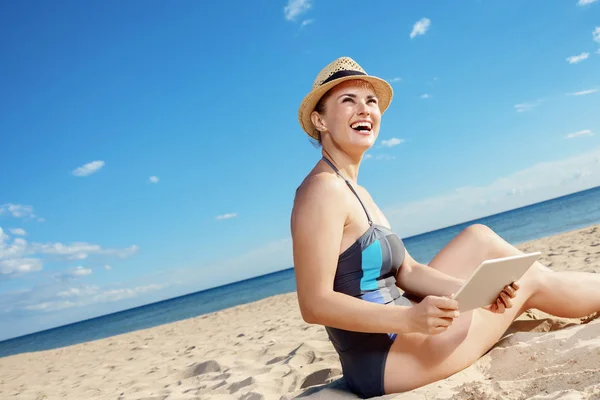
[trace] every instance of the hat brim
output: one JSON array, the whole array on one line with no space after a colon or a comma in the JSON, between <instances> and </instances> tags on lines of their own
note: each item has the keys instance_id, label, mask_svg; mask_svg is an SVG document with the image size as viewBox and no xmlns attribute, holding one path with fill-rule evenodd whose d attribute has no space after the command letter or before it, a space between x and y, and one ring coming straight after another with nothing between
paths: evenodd
<instances>
[{"instance_id":1,"label":"hat brim","mask_svg":"<svg viewBox=\"0 0 600 400\"><path fill-rule=\"evenodd\" d=\"M305 96L299 108L298 117L303 130L314 139L319 139L311 119L311 114L319 101L325 93L335 86L343 82L350 80L361 80L369 82L373 87L378 100L379 107L382 115L389 106L393 97L393 90L390 84L386 81L378 77L366 75L352 75L333 80L313 90Z\"/></svg>"}]
</instances>

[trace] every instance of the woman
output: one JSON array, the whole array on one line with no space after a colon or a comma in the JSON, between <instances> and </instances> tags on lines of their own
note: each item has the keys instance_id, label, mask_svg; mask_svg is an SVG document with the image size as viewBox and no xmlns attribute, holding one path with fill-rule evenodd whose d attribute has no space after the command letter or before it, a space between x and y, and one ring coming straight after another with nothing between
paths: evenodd
<instances>
[{"instance_id":1,"label":"woman","mask_svg":"<svg viewBox=\"0 0 600 400\"><path fill-rule=\"evenodd\" d=\"M373 146L378 136L382 114L390 104L393 93L390 85L383 80L369 75L352 59L345 57L334 61L321 71L299 109L299 120L304 131L322 145L322 157L297 190L291 218L291 226L298 298L302 316L306 322L324 325L340 359L344 376L351 390L364 397L407 391L447 377L469 366L492 347L515 319L528 308L535 308L560 317L581 317L600 310L600 277L593 274L552 271L537 261L520 280L502 290L495 304L459 315L456 302L449 297L483 260L522 253L484 225L475 224L461 232L425 266L413 259L367 191L356 182L363 154Z\"/></svg>"}]
</instances>

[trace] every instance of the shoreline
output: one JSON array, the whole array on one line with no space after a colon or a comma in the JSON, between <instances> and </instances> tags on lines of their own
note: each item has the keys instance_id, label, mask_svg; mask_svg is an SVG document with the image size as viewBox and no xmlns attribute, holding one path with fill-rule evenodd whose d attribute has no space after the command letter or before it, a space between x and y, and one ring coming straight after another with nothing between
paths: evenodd
<instances>
[{"instance_id":1,"label":"shoreline","mask_svg":"<svg viewBox=\"0 0 600 400\"><path fill-rule=\"evenodd\" d=\"M191 318L57 349L26 353L0 358L0 398L52 399L60 397L78 399L241 399L245 400L290 399L300 395L308 399L353 399L358 398L345 390L338 358L322 326L305 324L300 315L295 291L270 297ZM544 394L540 399L559 399L562 392L574 400L600 397L600 320L569 319L557 318L535 311L525 313L512 325L504 339L473 365L449 378L408 393L380 397L387 399L475 399L494 398L519 399ZM523 251L542 250L541 262L556 270L600 272L600 224L521 243L515 247Z\"/></svg>"}]
</instances>

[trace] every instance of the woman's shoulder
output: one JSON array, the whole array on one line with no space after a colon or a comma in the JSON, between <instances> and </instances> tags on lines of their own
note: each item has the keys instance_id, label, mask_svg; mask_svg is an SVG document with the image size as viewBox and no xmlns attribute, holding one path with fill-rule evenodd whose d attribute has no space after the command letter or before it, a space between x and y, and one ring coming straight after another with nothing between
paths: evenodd
<instances>
[{"instance_id":1,"label":"woman's shoulder","mask_svg":"<svg viewBox=\"0 0 600 400\"><path fill-rule=\"evenodd\" d=\"M335 174L328 171L315 169L308 174L297 189L294 199L292 213L292 217L296 216L300 214L304 216L308 214L327 215L335 211L336 213L345 208L347 189L344 181Z\"/></svg>"},{"instance_id":2,"label":"woman's shoulder","mask_svg":"<svg viewBox=\"0 0 600 400\"><path fill-rule=\"evenodd\" d=\"M294 203L310 201L330 201L341 200L346 186L343 180L333 173L326 171L313 170L303 180L296 190L295 200Z\"/></svg>"}]
</instances>

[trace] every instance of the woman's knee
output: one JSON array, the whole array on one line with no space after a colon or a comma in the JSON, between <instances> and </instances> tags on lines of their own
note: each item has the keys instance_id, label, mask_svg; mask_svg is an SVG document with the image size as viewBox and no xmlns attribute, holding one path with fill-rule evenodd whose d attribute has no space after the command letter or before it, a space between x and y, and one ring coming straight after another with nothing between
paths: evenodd
<instances>
[{"instance_id":1,"label":"woman's knee","mask_svg":"<svg viewBox=\"0 0 600 400\"><path fill-rule=\"evenodd\" d=\"M487 226L482 224L472 224L465 228L461 233L463 235L467 237L469 241L471 246L475 246L483 250L487 251L493 249L495 244L495 240L494 240L497 236L493 230Z\"/></svg>"},{"instance_id":2,"label":"woman's knee","mask_svg":"<svg viewBox=\"0 0 600 400\"><path fill-rule=\"evenodd\" d=\"M477 223L467 226L463 231L463 233L470 236L480 239L487 239L496 234L493 230L486 225Z\"/></svg>"}]
</instances>

